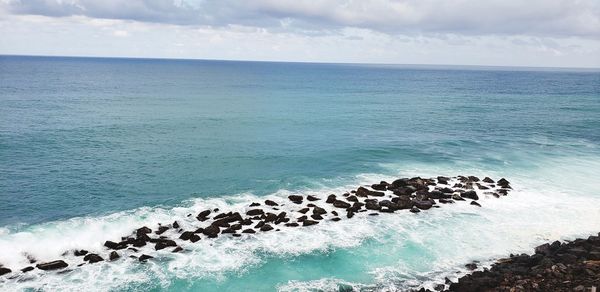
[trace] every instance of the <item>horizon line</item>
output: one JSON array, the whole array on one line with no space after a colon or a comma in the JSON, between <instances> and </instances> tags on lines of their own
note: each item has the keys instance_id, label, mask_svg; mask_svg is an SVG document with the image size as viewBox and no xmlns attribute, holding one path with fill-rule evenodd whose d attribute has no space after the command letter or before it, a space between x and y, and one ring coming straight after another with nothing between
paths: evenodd
<instances>
[{"instance_id":1,"label":"horizon line","mask_svg":"<svg viewBox=\"0 0 600 292\"><path fill-rule=\"evenodd\" d=\"M310 64L337 65L352 65L375 66L403 66L407 67L411 66L418 67L438 67L461 67L468 67L476 69L508 68L525 70L528 69L552 70L571 71L584 71L593 72L600 71L600 67L562 67L540 66L512 65L495 65L473 64L428 64L406 63L376 63L354 62L337 62L315 61L295 61L273 60L258 60L236 59L220 59L198 58L153 57L138 57L116 56L103 56L81 55L39 55L17 54L8 54L0 53L0 57L28 57L51 58L70 58L93 59L118 59L141 60L157 60L192 61L210 61L233 62L278 63Z\"/></svg>"}]
</instances>

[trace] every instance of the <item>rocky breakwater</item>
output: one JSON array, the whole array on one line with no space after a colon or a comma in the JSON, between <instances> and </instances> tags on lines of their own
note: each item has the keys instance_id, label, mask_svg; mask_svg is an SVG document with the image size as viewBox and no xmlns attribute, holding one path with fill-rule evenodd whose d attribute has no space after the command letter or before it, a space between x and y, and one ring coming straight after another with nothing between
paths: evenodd
<instances>
[{"instance_id":1,"label":"rocky breakwater","mask_svg":"<svg viewBox=\"0 0 600 292\"><path fill-rule=\"evenodd\" d=\"M505 178L495 181L488 177L481 179L474 176L464 176L448 177L440 176L435 178L401 178L389 183L384 181L368 186L361 186L354 190L342 194L308 195L296 195L258 202L250 202L244 207L236 207L231 210L207 209L195 214L190 213L186 218L177 218L173 223L160 223L152 228L146 226L142 226L117 240L111 239L104 242L105 249L93 253L86 250L65 251L63 259L41 263L29 256L28 260L33 265L16 269L0 266L0 276L17 277L19 273L27 273L37 269L42 271L61 270L73 265L78 266L129 259L145 262L166 252L173 253L184 252L187 246L202 240L211 240L226 236L232 240L236 238L257 236L266 232L283 232L290 228L308 228L320 224L332 224L341 220L349 220L355 216L392 215L403 211L418 213L439 208L443 205L464 204L480 207L479 199L484 196L495 198L507 195L512 188Z\"/></svg>"},{"instance_id":2,"label":"rocky breakwater","mask_svg":"<svg viewBox=\"0 0 600 292\"><path fill-rule=\"evenodd\" d=\"M488 269L480 270L459 278L455 284L447 280L445 284L440 284L435 287L437 291L483 292L488 291L567 291L600 291L600 234L583 239L578 239L568 242L562 242L556 241L538 246L531 255L524 254L512 255L508 258L500 259ZM473 269L477 267L472 264L468 264ZM420 291L430 291L424 289Z\"/></svg>"}]
</instances>

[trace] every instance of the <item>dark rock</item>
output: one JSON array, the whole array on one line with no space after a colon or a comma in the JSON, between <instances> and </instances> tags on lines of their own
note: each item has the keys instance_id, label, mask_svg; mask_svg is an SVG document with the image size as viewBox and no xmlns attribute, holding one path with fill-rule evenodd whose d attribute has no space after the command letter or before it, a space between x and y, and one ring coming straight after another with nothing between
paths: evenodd
<instances>
[{"instance_id":1,"label":"dark rock","mask_svg":"<svg viewBox=\"0 0 600 292\"><path fill-rule=\"evenodd\" d=\"M307 198L308 201L316 201L320 200L320 199L314 196L310 195L308 195Z\"/></svg>"},{"instance_id":2,"label":"dark rock","mask_svg":"<svg viewBox=\"0 0 600 292\"><path fill-rule=\"evenodd\" d=\"M299 195L291 195L287 197L289 198L288 199L293 202L297 204L299 204L303 201L303 197Z\"/></svg>"},{"instance_id":3,"label":"dark rock","mask_svg":"<svg viewBox=\"0 0 600 292\"><path fill-rule=\"evenodd\" d=\"M405 178L401 178L401 179L396 180L392 182L391 186L388 187L388 189L396 189L400 187L403 187L408 185L409 179Z\"/></svg>"},{"instance_id":4,"label":"dark rock","mask_svg":"<svg viewBox=\"0 0 600 292\"><path fill-rule=\"evenodd\" d=\"M83 256L87 254L89 252L86 250L75 250L74 253L75 256Z\"/></svg>"},{"instance_id":5,"label":"dark rock","mask_svg":"<svg viewBox=\"0 0 600 292\"><path fill-rule=\"evenodd\" d=\"M120 258L120 256L116 251L112 251L109 255L109 260L112 261L116 260L116 259Z\"/></svg>"},{"instance_id":6,"label":"dark rock","mask_svg":"<svg viewBox=\"0 0 600 292\"><path fill-rule=\"evenodd\" d=\"M334 203L332 202L336 201L336 196L332 194L333 195L329 195L327 198L326 203Z\"/></svg>"},{"instance_id":7,"label":"dark rock","mask_svg":"<svg viewBox=\"0 0 600 292\"><path fill-rule=\"evenodd\" d=\"M474 200L478 200L479 198L476 192L472 190L468 191L466 191L462 193L461 192L461 197L470 199Z\"/></svg>"},{"instance_id":8,"label":"dark rock","mask_svg":"<svg viewBox=\"0 0 600 292\"><path fill-rule=\"evenodd\" d=\"M326 210L322 208L317 206L318 207L314 207L313 212L313 214L320 214L318 215L326 214L327 212Z\"/></svg>"},{"instance_id":9,"label":"dark rock","mask_svg":"<svg viewBox=\"0 0 600 292\"><path fill-rule=\"evenodd\" d=\"M45 263L41 263L35 266L39 269L44 270L54 270L66 268L68 265L67 263L61 260L58 260L54 261Z\"/></svg>"},{"instance_id":10,"label":"dark rock","mask_svg":"<svg viewBox=\"0 0 600 292\"><path fill-rule=\"evenodd\" d=\"M183 248L180 246L175 247L172 251L172 253L177 253L183 251Z\"/></svg>"},{"instance_id":11,"label":"dark rock","mask_svg":"<svg viewBox=\"0 0 600 292\"><path fill-rule=\"evenodd\" d=\"M501 179L497 181L497 184L502 187L505 188L510 188L510 183L505 178L501 178Z\"/></svg>"},{"instance_id":12,"label":"dark rock","mask_svg":"<svg viewBox=\"0 0 600 292\"><path fill-rule=\"evenodd\" d=\"M260 231L265 231L263 232L269 231L274 229L271 225L267 224L264 224L260 229Z\"/></svg>"},{"instance_id":13,"label":"dark rock","mask_svg":"<svg viewBox=\"0 0 600 292\"><path fill-rule=\"evenodd\" d=\"M167 247L173 247L178 245L172 240L165 239L158 241L155 245L155 250L161 250Z\"/></svg>"},{"instance_id":14,"label":"dark rock","mask_svg":"<svg viewBox=\"0 0 600 292\"><path fill-rule=\"evenodd\" d=\"M311 218L315 220L321 220L324 218L319 214L314 214L310 216L312 217Z\"/></svg>"},{"instance_id":15,"label":"dark rock","mask_svg":"<svg viewBox=\"0 0 600 292\"><path fill-rule=\"evenodd\" d=\"M155 232L155 234L160 235L167 231L170 228L166 226L159 226Z\"/></svg>"},{"instance_id":16,"label":"dark rock","mask_svg":"<svg viewBox=\"0 0 600 292\"><path fill-rule=\"evenodd\" d=\"M478 177L474 176L469 176L468 179L468 181L475 182L481 181L480 180Z\"/></svg>"},{"instance_id":17,"label":"dark rock","mask_svg":"<svg viewBox=\"0 0 600 292\"><path fill-rule=\"evenodd\" d=\"M371 188L375 190L382 191L386 191L389 184L385 182L382 181L381 183L377 184L375 184L371 185Z\"/></svg>"},{"instance_id":18,"label":"dark rock","mask_svg":"<svg viewBox=\"0 0 600 292\"><path fill-rule=\"evenodd\" d=\"M195 235L195 233L190 231L186 231L182 233L179 238L180 239L185 240L183 241L190 240L193 235Z\"/></svg>"},{"instance_id":19,"label":"dark rock","mask_svg":"<svg viewBox=\"0 0 600 292\"><path fill-rule=\"evenodd\" d=\"M351 196L349 196L345 199L351 202L357 202L359 201L357 197L353 195Z\"/></svg>"},{"instance_id":20,"label":"dark rock","mask_svg":"<svg viewBox=\"0 0 600 292\"><path fill-rule=\"evenodd\" d=\"M175 220L172 224L172 227L176 229L180 228L180 226L178 222L176 221Z\"/></svg>"},{"instance_id":21,"label":"dark rock","mask_svg":"<svg viewBox=\"0 0 600 292\"><path fill-rule=\"evenodd\" d=\"M297 223L293 222L291 223L286 223L285 226L290 227L297 227L300 225Z\"/></svg>"},{"instance_id":22,"label":"dark rock","mask_svg":"<svg viewBox=\"0 0 600 292\"><path fill-rule=\"evenodd\" d=\"M309 226L313 225L318 224L318 221L308 220L309 219L303 221L303 226Z\"/></svg>"},{"instance_id":23,"label":"dark rock","mask_svg":"<svg viewBox=\"0 0 600 292\"><path fill-rule=\"evenodd\" d=\"M250 204L249 207L254 207L259 206L262 204L255 202L254 202Z\"/></svg>"},{"instance_id":24,"label":"dark rock","mask_svg":"<svg viewBox=\"0 0 600 292\"><path fill-rule=\"evenodd\" d=\"M373 199L369 200L365 200L365 208L369 210L380 210L381 208L381 207L376 199Z\"/></svg>"},{"instance_id":25,"label":"dark rock","mask_svg":"<svg viewBox=\"0 0 600 292\"><path fill-rule=\"evenodd\" d=\"M128 246L126 244L113 242L114 241L106 241L104 245L106 247L110 249L112 249L117 250L124 249Z\"/></svg>"},{"instance_id":26,"label":"dark rock","mask_svg":"<svg viewBox=\"0 0 600 292\"><path fill-rule=\"evenodd\" d=\"M481 207L481 205L475 201L471 201L470 205L472 205L476 206Z\"/></svg>"},{"instance_id":27,"label":"dark rock","mask_svg":"<svg viewBox=\"0 0 600 292\"><path fill-rule=\"evenodd\" d=\"M254 228L259 229L265 225L265 222L263 221L261 221L257 223L254 227Z\"/></svg>"},{"instance_id":28,"label":"dark rock","mask_svg":"<svg viewBox=\"0 0 600 292\"><path fill-rule=\"evenodd\" d=\"M216 238L218 235L220 231L219 227L211 225L202 230L202 233L210 238Z\"/></svg>"},{"instance_id":29,"label":"dark rock","mask_svg":"<svg viewBox=\"0 0 600 292\"><path fill-rule=\"evenodd\" d=\"M247 210L246 215L253 216L258 216L264 214L264 211L260 209L253 209L248 211Z\"/></svg>"},{"instance_id":30,"label":"dark rock","mask_svg":"<svg viewBox=\"0 0 600 292\"><path fill-rule=\"evenodd\" d=\"M335 217L330 220L336 222L341 220L341 218L337 217Z\"/></svg>"},{"instance_id":31,"label":"dark rock","mask_svg":"<svg viewBox=\"0 0 600 292\"><path fill-rule=\"evenodd\" d=\"M155 258L154 257L144 254L143 254L137 259L141 262L144 262L148 260L149 259Z\"/></svg>"},{"instance_id":32,"label":"dark rock","mask_svg":"<svg viewBox=\"0 0 600 292\"><path fill-rule=\"evenodd\" d=\"M33 268L35 267L29 266L27 267L26 267L22 269L21 268L21 272L26 273L35 269ZM2 272L0 272L0 275L2 275Z\"/></svg>"},{"instance_id":33,"label":"dark rock","mask_svg":"<svg viewBox=\"0 0 600 292\"><path fill-rule=\"evenodd\" d=\"M466 264L465 267L470 270L472 271L477 269L477 264L475 263L468 263L470 264Z\"/></svg>"},{"instance_id":34,"label":"dark rock","mask_svg":"<svg viewBox=\"0 0 600 292\"><path fill-rule=\"evenodd\" d=\"M333 203L334 207L340 208L344 208L345 209L350 207L352 206L348 203L340 200L335 200Z\"/></svg>"},{"instance_id":35,"label":"dark rock","mask_svg":"<svg viewBox=\"0 0 600 292\"><path fill-rule=\"evenodd\" d=\"M103 258L96 254L91 253L87 255L83 258L84 261L88 261L90 264L93 263L99 262L105 260Z\"/></svg>"},{"instance_id":36,"label":"dark rock","mask_svg":"<svg viewBox=\"0 0 600 292\"><path fill-rule=\"evenodd\" d=\"M451 203L455 203L454 201L450 199L446 199L442 198L443 199L439 199L439 202L444 204Z\"/></svg>"},{"instance_id":37,"label":"dark rock","mask_svg":"<svg viewBox=\"0 0 600 292\"><path fill-rule=\"evenodd\" d=\"M413 203L415 207L422 210L426 210L430 209L433 205L431 201L414 201Z\"/></svg>"},{"instance_id":38,"label":"dark rock","mask_svg":"<svg viewBox=\"0 0 600 292\"><path fill-rule=\"evenodd\" d=\"M494 183L496 182L492 179L488 177L486 177L481 181L488 183Z\"/></svg>"},{"instance_id":39,"label":"dark rock","mask_svg":"<svg viewBox=\"0 0 600 292\"><path fill-rule=\"evenodd\" d=\"M298 218L297 217L297 221L301 222L307 219L309 217L305 216L302 216Z\"/></svg>"},{"instance_id":40,"label":"dark rock","mask_svg":"<svg viewBox=\"0 0 600 292\"><path fill-rule=\"evenodd\" d=\"M7 274L12 272L12 270L8 268L0 267L0 276Z\"/></svg>"},{"instance_id":41,"label":"dark rock","mask_svg":"<svg viewBox=\"0 0 600 292\"><path fill-rule=\"evenodd\" d=\"M420 211L420 209L415 206L413 206L410 210L410 212L415 213L419 213Z\"/></svg>"},{"instance_id":42,"label":"dark rock","mask_svg":"<svg viewBox=\"0 0 600 292\"><path fill-rule=\"evenodd\" d=\"M243 233L256 233L256 231L252 229L246 229L241 232Z\"/></svg>"},{"instance_id":43,"label":"dark rock","mask_svg":"<svg viewBox=\"0 0 600 292\"><path fill-rule=\"evenodd\" d=\"M272 206L279 206L279 204L271 200L265 200L265 205Z\"/></svg>"},{"instance_id":44,"label":"dark rock","mask_svg":"<svg viewBox=\"0 0 600 292\"><path fill-rule=\"evenodd\" d=\"M437 177L438 183L447 185L450 179L451 178L440 176Z\"/></svg>"},{"instance_id":45,"label":"dark rock","mask_svg":"<svg viewBox=\"0 0 600 292\"><path fill-rule=\"evenodd\" d=\"M149 228L145 226L136 230L136 235L138 238L143 236L144 235L152 233L152 230Z\"/></svg>"},{"instance_id":46,"label":"dark rock","mask_svg":"<svg viewBox=\"0 0 600 292\"><path fill-rule=\"evenodd\" d=\"M298 212L305 214L311 209L308 208L302 208L304 209L300 209Z\"/></svg>"}]
</instances>

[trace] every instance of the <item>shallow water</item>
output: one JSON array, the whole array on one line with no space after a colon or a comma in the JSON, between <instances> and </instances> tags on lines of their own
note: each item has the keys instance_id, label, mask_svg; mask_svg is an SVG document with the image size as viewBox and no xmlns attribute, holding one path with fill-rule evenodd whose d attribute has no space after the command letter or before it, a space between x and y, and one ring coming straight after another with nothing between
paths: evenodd
<instances>
[{"instance_id":1,"label":"shallow water","mask_svg":"<svg viewBox=\"0 0 600 292\"><path fill-rule=\"evenodd\" d=\"M142 265L131 259L85 266L63 274L34 272L14 279L0 278L0 289L91 290L192 290L213 291L338 289L341 284L367 290L402 289L460 274L466 261L485 261L514 252L527 252L544 240L567 239L600 231L600 185L596 180L600 169L600 72L590 71L499 68L423 67L166 60L0 57L0 251L0 264L17 269L27 266L25 252L41 260L55 260L66 250L80 248L101 252L104 240L119 237L140 226L172 221L211 206L236 209L262 197L284 198L291 193L319 195L344 192L361 185L400 177L449 175L473 175L509 178L515 190L506 197L481 199L482 208L456 204L427 212L358 217L334 223L270 233L250 238L205 240L186 246L186 254L156 253L158 259Z\"/></svg>"}]
</instances>

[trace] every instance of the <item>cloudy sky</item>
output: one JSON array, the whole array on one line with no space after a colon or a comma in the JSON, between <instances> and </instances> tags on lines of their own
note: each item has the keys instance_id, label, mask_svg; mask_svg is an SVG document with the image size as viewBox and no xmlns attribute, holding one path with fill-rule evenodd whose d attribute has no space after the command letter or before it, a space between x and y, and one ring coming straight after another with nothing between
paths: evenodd
<instances>
[{"instance_id":1,"label":"cloudy sky","mask_svg":"<svg viewBox=\"0 0 600 292\"><path fill-rule=\"evenodd\" d=\"M600 0L336 0L0 0L0 54L144 57L287 61L385 63L406 64L441 64L582 67L600 67Z\"/></svg>"}]
</instances>

